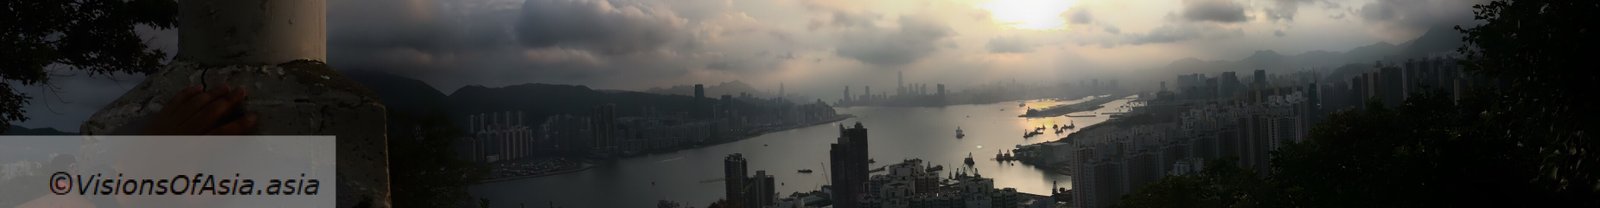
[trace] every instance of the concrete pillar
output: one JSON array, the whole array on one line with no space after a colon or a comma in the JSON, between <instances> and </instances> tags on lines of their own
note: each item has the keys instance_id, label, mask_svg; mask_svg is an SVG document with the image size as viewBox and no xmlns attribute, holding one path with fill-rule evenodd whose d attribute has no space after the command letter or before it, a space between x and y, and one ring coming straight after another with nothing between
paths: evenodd
<instances>
[{"instance_id":1,"label":"concrete pillar","mask_svg":"<svg viewBox=\"0 0 1600 208\"><path fill-rule=\"evenodd\" d=\"M180 48L178 59L161 70L148 76L145 81L96 113L82 125L80 131L89 135L139 134L152 115L160 110L179 91L188 86L218 87L226 85L245 88L251 93L243 107L259 115L257 133L263 135L336 135L337 191L336 207L390 207L390 195L385 108L371 91L326 66L325 2L321 0L182 0L180 4Z\"/></svg>"},{"instance_id":2,"label":"concrete pillar","mask_svg":"<svg viewBox=\"0 0 1600 208\"><path fill-rule=\"evenodd\" d=\"M297 60L309 60L326 61L326 6L323 0L180 0L179 59L200 64L276 64Z\"/></svg>"}]
</instances>

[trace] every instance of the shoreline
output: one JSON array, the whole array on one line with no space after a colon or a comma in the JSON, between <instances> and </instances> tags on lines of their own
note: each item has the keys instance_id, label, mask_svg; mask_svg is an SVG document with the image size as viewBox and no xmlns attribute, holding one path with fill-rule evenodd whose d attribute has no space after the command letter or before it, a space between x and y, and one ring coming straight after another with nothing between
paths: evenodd
<instances>
[{"instance_id":1,"label":"shoreline","mask_svg":"<svg viewBox=\"0 0 1600 208\"><path fill-rule=\"evenodd\" d=\"M668 151L655 151L613 158L604 159L604 160L627 159L665 153L671 153L681 151L701 148L741 141L772 133L785 131L814 126L846 120L856 116L849 114L841 114L829 119L821 120L814 122L782 128L778 128L752 133L738 139L734 139L730 140L700 145L688 146L687 147ZM485 179L474 182L474 185L517 180L559 175L581 172L602 165L591 161L596 159L582 159L580 167L576 168L555 170L547 173L537 174L532 175Z\"/></svg>"},{"instance_id":2,"label":"shoreline","mask_svg":"<svg viewBox=\"0 0 1600 208\"><path fill-rule=\"evenodd\" d=\"M1031 110L1017 117L1032 118L1038 118L1060 116L1067 115L1073 113L1087 111L1092 111L1100 108L1104 105L1113 101L1124 98L1131 95L1125 94L1109 94L1086 101L1078 103L1065 105L1054 106L1040 110Z\"/></svg>"},{"instance_id":3,"label":"shoreline","mask_svg":"<svg viewBox=\"0 0 1600 208\"><path fill-rule=\"evenodd\" d=\"M580 167L569 169L560 169L545 173L531 175L496 178L487 179L476 181L471 185L475 185L499 182L517 180L521 179L534 178L580 172L590 169L598 165L587 162L580 162Z\"/></svg>"},{"instance_id":4,"label":"shoreline","mask_svg":"<svg viewBox=\"0 0 1600 208\"><path fill-rule=\"evenodd\" d=\"M1049 172L1069 176L1073 176L1071 162L1066 162L1051 164L1038 161L1037 158L1019 158L1015 160L1026 165L1033 166ZM1085 126L1079 128L1079 130L1065 137L1058 138L1055 140L1027 145L1017 148L1011 150L1016 151L1025 148L1043 145L1051 143L1066 143L1080 132L1090 131L1095 129L1104 128L1107 124L1115 125L1115 122L1121 122L1120 119L1114 117L1106 120L1106 121ZM1125 95L1112 100L1125 98L1133 95ZM1135 98L1135 101L1146 98Z\"/></svg>"},{"instance_id":5,"label":"shoreline","mask_svg":"<svg viewBox=\"0 0 1600 208\"><path fill-rule=\"evenodd\" d=\"M741 141L772 133L808 127L851 119L856 117L850 114L840 114L832 118L804 124L791 126L783 128L776 128L757 132L749 133L744 136L737 139L733 139L702 144L693 145L682 148L670 150L650 151L643 152L630 155L626 155L613 158L602 158L598 160L605 160L626 159L661 154L678 152L679 151L695 149L713 146ZM589 158L593 160L595 158Z\"/></svg>"}]
</instances>

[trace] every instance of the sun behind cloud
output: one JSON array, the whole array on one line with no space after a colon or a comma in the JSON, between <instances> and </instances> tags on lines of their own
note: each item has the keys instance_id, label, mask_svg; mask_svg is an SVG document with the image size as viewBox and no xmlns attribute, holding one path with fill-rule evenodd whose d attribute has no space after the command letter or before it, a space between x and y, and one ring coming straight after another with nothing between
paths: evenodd
<instances>
[{"instance_id":1,"label":"sun behind cloud","mask_svg":"<svg viewBox=\"0 0 1600 208\"><path fill-rule=\"evenodd\" d=\"M988 11L995 23L1011 28L1033 30L1055 30L1066 29L1067 21L1061 14L1069 9L1077 1L1073 0L995 0L981 3L980 7Z\"/></svg>"}]
</instances>

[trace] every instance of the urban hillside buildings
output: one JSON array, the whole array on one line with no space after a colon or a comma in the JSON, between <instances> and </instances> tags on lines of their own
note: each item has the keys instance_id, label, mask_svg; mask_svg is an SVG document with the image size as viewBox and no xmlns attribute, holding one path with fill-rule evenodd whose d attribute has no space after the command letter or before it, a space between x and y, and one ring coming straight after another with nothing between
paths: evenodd
<instances>
[{"instance_id":1,"label":"urban hillside buildings","mask_svg":"<svg viewBox=\"0 0 1600 208\"><path fill-rule=\"evenodd\" d=\"M1203 74L1179 75L1173 83L1177 92L1167 92L1165 86L1153 96L1140 96L1144 105L1119 118L1086 128L1060 141L1026 146L1017 150L1019 157L1048 164L1066 164L1073 174L1072 204L1076 207L1093 208L1109 207L1126 194L1168 175L1194 174L1204 169L1208 160L1228 158L1241 167L1265 176L1271 168L1272 151L1286 144L1305 141L1309 137L1311 126L1332 111L1366 108L1368 102L1396 108L1411 94L1434 90L1459 98L1462 90L1471 85L1489 83L1482 79L1464 76L1456 66L1448 63L1449 59L1436 58L1419 61L1408 61L1404 66L1378 65L1363 71L1341 71L1327 77L1311 71L1284 75L1271 75L1256 69L1244 83L1232 72L1225 72L1213 78Z\"/></svg>"}]
</instances>

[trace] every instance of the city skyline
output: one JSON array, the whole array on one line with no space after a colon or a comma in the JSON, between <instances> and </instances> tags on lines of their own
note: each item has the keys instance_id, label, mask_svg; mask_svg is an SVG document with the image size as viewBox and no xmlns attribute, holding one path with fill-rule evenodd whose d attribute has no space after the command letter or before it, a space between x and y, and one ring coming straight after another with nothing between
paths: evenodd
<instances>
[{"instance_id":1,"label":"city skyline","mask_svg":"<svg viewBox=\"0 0 1600 208\"><path fill-rule=\"evenodd\" d=\"M885 0L72 0L3 3L14 19L0 20L0 49L0 143L0 207L300 204L333 207L408 207L913 208L1300 207L1600 207L1600 165L1600 140L1593 139L1600 116L1585 93L1599 77L1586 51L1599 47L1600 2L1553 0ZM172 190L182 182L195 192Z\"/></svg>"}]
</instances>

